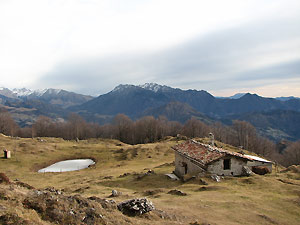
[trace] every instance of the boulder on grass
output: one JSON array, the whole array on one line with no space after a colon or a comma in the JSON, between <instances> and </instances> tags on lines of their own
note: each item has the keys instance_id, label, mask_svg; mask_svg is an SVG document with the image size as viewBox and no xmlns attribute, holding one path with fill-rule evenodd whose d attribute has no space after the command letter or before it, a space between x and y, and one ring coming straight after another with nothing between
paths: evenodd
<instances>
[{"instance_id":1,"label":"boulder on grass","mask_svg":"<svg viewBox=\"0 0 300 225\"><path fill-rule=\"evenodd\" d=\"M141 215L145 213L149 212L155 209L153 203L146 198L141 198L139 199L133 199L122 202L121 203L117 205L118 209L124 214L130 216L134 216Z\"/></svg>"}]
</instances>

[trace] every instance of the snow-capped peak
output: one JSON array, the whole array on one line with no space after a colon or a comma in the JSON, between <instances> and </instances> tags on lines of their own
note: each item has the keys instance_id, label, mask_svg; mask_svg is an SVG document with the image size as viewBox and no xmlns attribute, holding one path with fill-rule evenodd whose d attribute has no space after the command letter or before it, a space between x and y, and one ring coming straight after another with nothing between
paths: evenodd
<instances>
[{"instance_id":1,"label":"snow-capped peak","mask_svg":"<svg viewBox=\"0 0 300 225\"><path fill-rule=\"evenodd\" d=\"M167 91L173 89L170 87L165 85L161 85L154 83L144 83L146 84L140 85L138 86L144 89L149 90L150 90L154 92L163 91Z\"/></svg>"},{"instance_id":2,"label":"snow-capped peak","mask_svg":"<svg viewBox=\"0 0 300 225\"><path fill-rule=\"evenodd\" d=\"M122 91L122 90L130 88L135 87L134 85L126 84L121 84L117 86L111 91L113 92Z\"/></svg>"},{"instance_id":3,"label":"snow-capped peak","mask_svg":"<svg viewBox=\"0 0 300 225\"><path fill-rule=\"evenodd\" d=\"M21 88L19 89L15 88L11 91L19 97L22 96L27 96L33 93L33 91L29 89L25 88Z\"/></svg>"}]
</instances>

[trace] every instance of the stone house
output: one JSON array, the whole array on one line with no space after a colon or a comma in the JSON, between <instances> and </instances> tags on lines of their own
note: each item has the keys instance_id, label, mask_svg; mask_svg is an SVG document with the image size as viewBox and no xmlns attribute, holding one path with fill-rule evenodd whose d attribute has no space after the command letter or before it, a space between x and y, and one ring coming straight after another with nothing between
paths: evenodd
<instances>
[{"instance_id":1,"label":"stone house","mask_svg":"<svg viewBox=\"0 0 300 225\"><path fill-rule=\"evenodd\" d=\"M185 142L177 145L171 148L175 151L175 169L174 173L179 177L183 177L187 174L192 175L196 175L200 173L206 173L206 172L222 176L240 176L244 174L245 167L252 169L253 167L262 166L266 167L271 173L272 169L272 162L261 158L256 156L245 155L235 152L230 151L215 147L192 140L189 140Z\"/></svg>"}]
</instances>

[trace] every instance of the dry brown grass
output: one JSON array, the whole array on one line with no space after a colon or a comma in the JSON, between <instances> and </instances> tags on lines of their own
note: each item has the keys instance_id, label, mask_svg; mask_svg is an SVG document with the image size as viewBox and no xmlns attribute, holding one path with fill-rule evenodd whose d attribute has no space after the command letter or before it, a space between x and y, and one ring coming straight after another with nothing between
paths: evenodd
<instances>
[{"instance_id":1,"label":"dry brown grass","mask_svg":"<svg viewBox=\"0 0 300 225\"><path fill-rule=\"evenodd\" d=\"M131 198L147 196L154 204L159 211L153 212L137 218L122 217L119 222L125 224L188 224L193 222L215 224L299 224L300 218L299 190L300 184L299 175L291 171L261 176L226 178L217 183L208 178L202 178L209 184L203 187L197 179L184 183L167 179L164 175L173 171L174 152L169 148L177 142L167 140L157 143L131 146L115 140L94 139L76 142L52 138L42 138L46 141L41 142L36 139L15 139L8 137L0 136L0 145L12 151L12 159L6 159L0 158L0 172L4 172L11 180L18 179L37 188L44 188L48 186L53 186L58 189L64 189L68 195L79 194L85 197L94 196L106 199L111 194L111 190L115 189L122 192L121 196L113 198L118 202ZM64 159L73 159L75 158L92 158L98 161L96 165L80 171L60 173L36 173L38 169ZM171 195L167 193L175 188L188 194L186 196ZM113 218L122 215L117 211L110 214ZM156 173L143 176L150 168ZM35 213L29 210L26 214L29 218ZM291 182L283 183L279 179ZM123 173L130 173L122 177ZM227 148L235 148L226 145Z\"/></svg>"}]
</instances>

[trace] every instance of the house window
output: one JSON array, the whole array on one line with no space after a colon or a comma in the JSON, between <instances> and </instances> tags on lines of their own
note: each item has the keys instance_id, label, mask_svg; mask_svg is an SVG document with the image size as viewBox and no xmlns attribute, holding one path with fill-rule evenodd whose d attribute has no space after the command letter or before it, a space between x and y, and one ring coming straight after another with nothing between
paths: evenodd
<instances>
[{"instance_id":1,"label":"house window","mask_svg":"<svg viewBox=\"0 0 300 225\"><path fill-rule=\"evenodd\" d=\"M231 162L230 164L230 159L224 159L223 163L224 169L225 170L230 170L230 169L231 165L230 167Z\"/></svg>"}]
</instances>

